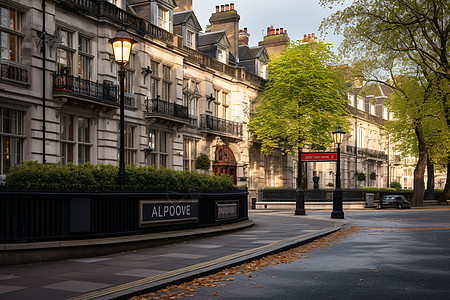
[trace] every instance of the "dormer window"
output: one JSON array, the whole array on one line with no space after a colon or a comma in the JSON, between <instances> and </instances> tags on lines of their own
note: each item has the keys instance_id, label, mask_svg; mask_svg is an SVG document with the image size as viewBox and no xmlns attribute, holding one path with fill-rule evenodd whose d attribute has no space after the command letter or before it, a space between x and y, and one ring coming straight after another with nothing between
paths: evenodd
<instances>
[{"instance_id":1,"label":"dormer window","mask_svg":"<svg viewBox=\"0 0 450 300\"><path fill-rule=\"evenodd\" d=\"M169 11L166 9L160 6L158 6L158 25L159 27L164 29L167 31L169 31Z\"/></svg>"},{"instance_id":2,"label":"dormer window","mask_svg":"<svg viewBox=\"0 0 450 300\"><path fill-rule=\"evenodd\" d=\"M186 36L186 46L191 47L189 48L194 48L195 42L195 36L193 32L188 30L187 29Z\"/></svg>"}]
</instances>

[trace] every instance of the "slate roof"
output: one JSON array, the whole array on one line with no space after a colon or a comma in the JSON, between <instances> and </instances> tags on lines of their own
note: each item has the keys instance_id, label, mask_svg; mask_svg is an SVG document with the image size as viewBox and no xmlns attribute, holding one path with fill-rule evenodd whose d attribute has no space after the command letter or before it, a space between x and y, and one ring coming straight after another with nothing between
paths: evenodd
<instances>
[{"instance_id":1,"label":"slate roof","mask_svg":"<svg viewBox=\"0 0 450 300\"><path fill-rule=\"evenodd\" d=\"M201 26L198 21L198 20L195 15L195 14L192 10L188 10L188 11L177 12L173 14L173 25L176 26L186 24L189 20L191 17L198 31L200 31L202 30Z\"/></svg>"},{"instance_id":2,"label":"slate roof","mask_svg":"<svg viewBox=\"0 0 450 300\"><path fill-rule=\"evenodd\" d=\"M198 36L198 45L199 47L209 45L217 44L222 39L225 34L225 31L213 31L215 32L203 33Z\"/></svg>"},{"instance_id":3,"label":"slate roof","mask_svg":"<svg viewBox=\"0 0 450 300\"><path fill-rule=\"evenodd\" d=\"M249 60L253 59L258 58L264 53L265 48L263 47L258 46L254 47L250 47L247 45L242 45L240 46L239 47L239 58L241 61L244 60Z\"/></svg>"}]
</instances>

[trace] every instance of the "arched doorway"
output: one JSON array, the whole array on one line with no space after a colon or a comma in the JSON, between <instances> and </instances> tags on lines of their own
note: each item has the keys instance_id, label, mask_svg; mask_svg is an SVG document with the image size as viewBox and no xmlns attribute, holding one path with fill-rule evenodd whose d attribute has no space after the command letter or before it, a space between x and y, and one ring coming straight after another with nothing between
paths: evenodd
<instances>
[{"instance_id":1,"label":"arched doorway","mask_svg":"<svg viewBox=\"0 0 450 300\"><path fill-rule=\"evenodd\" d=\"M232 151L228 146L224 145L219 145L216 149L215 154L215 158L212 164L213 170L213 174L227 174L233 176L234 184L238 183L237 182L236 172L237 168L237 163L234 155Z\"/></svg>"}]
</instances>

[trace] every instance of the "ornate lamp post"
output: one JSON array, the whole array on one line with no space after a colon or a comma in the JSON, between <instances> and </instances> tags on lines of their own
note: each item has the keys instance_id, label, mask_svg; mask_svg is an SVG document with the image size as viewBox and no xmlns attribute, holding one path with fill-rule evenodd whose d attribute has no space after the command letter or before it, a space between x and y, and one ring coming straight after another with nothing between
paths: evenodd
<instances>
[{"instance_id":1,"label":"ornate lamp post","mask_svg":"<svg viewBox=\"0 0 450 300\"><path fill-rule=\"evenodd\" d=\"M125 182L125 172L124 149L124 87L125 69L125 65L129 62L132 46L137 44L137 41L131 38L125 30L121 29L122 30L118 30L114 38L107 40L112 46L114 57L116 62L119 66L120 90L120 143L119 166L119 183L123 186Z\"/></svg>"},{"instance_id":2,"label":"ornate lamp post","mask_svg":"<svg viewBox=\"0 0 450 300\"><path fill-rule=\"evenodd\" d=\"M336 178L336 187L333 193L333 210L331 214L331 218L337 218L342 219L344 218L343 205L343 193L341 188L340 179L340 149L345 133L340 126L335 130L337 131L332 132L333 139L337 149L337 155Z\"/></svg>"}]
</instances>

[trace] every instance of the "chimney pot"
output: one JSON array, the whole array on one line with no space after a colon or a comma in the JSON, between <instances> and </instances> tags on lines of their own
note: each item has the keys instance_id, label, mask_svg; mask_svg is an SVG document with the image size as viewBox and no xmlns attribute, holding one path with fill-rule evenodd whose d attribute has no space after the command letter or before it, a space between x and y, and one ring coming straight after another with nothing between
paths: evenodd
<instances>
[{"instance_id":1,"label":"chimney pot","mask_svg":"<svg viewBox=\"0 0 450 300\"><path fill-rule=\"evenodd\" d=\"M270 27L267 27L267 36L270 35Z\"/></svg>"},{"instance_id":2,"label":"chimney pot","mask_svg":"<svg viewBox=\"0 0 450 300\"><path fill-rule=\"evenodd\" d=\"M218 5L216 5L216 13L220 12L219 11L220 6Z\"/></svg>"},{"instance_id":3,"label":"chimney pot","mask_svg":"<svg viewBox=\"0 0 450 300\"><path fill-rule=\"evenodd\" d=\"M224 5L221 5L221 12L225 11L224 10Z\"/></svg>"},{"instance_id":4,"label":"chimney pot","mask_svg":"<svg viewBox=\"0 0 450 300\"><path fill-rule=\"evenodd\" d=\"M248 33L247 32L247 27L244 27L244 32Z\"/></svg>"},{"instance_id":5,"label":"chimney pot","mask_svg":"<svg viewBox=\"0 0 450 300\"><path fill-rule=\"evenodd\" d=\"M234 3L230 3L230 10L234 10Z\"/></svg>"},{"instance_id":6,"label":"chimney pot","mask_svg":"<svg viewBox=\"0 0 450 300\"><path fill-rule=\"evenodd\" d=\"M312 33L312 38L314 38L315 37L315 33Z\"/></svg>"},{"instance_id":7,"label":"chimney pot","mask_svg":"<svg viewBox=\"0 0 450 300\"><path fill-rule=\"evenodd\" d=\"M276 29L276 34L278 35L280 32L279 28Z\"/></svg>"},{"instance_id":8,"label":"chimney pot","mask_svg":"<svg viewBox=\"0 0 450 300\"><path fill-rule=\"evenodd\" d=\"M311 34L309 34L307 36L309 40L311 38Z\"/></svg>"},{"instance_id":9,"label":"chimney pot","mask_svg":"<svg viewBox=\"0 0 450 300\"><path fill-rule=\"evenodd\" d=\"M283 34L283 30L285 29L281 28L280 29L280 33Z\"/></svg>"},{"instance_id":10,"label":"chimney pot","mask_svg":"<svg viewBox=\"0 0 450 300\"><path fill-rule=\"evenodd\" d=\"M229 11L229 4L226 4L225 7L225 11Z\"/></svg>"}]
</instances>

